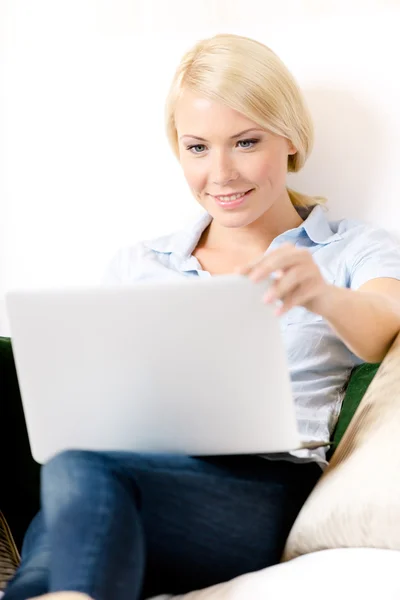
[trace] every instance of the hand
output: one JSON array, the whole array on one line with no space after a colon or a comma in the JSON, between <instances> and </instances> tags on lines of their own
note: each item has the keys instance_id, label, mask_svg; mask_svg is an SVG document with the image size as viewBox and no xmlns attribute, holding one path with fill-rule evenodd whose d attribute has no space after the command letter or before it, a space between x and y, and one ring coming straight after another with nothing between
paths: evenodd
<instances>
[{"instance_id":1,"label":"hand","mask_svg":"<svg viewBox=\"0 0 400 600\"><path fill-rule=\"evenodd\" d=\"M277 302L281 305L276 309L276 315L281 316L295 306L301 306L313 312L318 312L318 306L328 293L332 286L325 281L310 252L306 249L296 248L293 244L286 243L277 249L261 257L259 261L239 269L238 273L249 276L252 281L258 282L271 277L273 282L264 296L264 301L268 304Z\"/></svg>"}]
</instances>

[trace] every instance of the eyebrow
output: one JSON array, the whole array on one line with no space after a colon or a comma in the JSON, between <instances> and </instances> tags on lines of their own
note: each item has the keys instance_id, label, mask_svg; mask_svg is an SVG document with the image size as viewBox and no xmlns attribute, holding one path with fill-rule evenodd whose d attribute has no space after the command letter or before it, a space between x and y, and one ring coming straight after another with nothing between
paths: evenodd
<instances>
[{"instance_id":1,"label":"eyebrow","mask_svg":"<svg viewBox=\"0 0 400 600\"><path fill-rule=\"evenodd\" d=\"M265 132L263 129L259 128L251 128L240 132L230 137L229 139L235 139L243 135L252 131L260 131ZM201 137L189 134L185 134L180 137L180 139L182 139L186 137L193 138L202 141L206 142L207 140Z\"/></svg>"}]
</instances>

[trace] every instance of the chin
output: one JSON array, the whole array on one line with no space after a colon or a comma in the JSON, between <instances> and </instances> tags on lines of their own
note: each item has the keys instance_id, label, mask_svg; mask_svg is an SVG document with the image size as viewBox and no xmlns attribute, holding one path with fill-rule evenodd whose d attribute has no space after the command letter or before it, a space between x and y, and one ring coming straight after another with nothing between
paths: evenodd
<instances>
[{"instance_id":1,"label":"chin","mask_svg":"<svg viewBox=\"0 0 400 600\"><path fill-rule=\"evenodd\" d=\"M225 213L222 214L219 212L214 211L213 218L222 226L230 228L246 227L258 219L258 215L249 213L250 211L237 212Z\"/></svg>"}]
</instances>

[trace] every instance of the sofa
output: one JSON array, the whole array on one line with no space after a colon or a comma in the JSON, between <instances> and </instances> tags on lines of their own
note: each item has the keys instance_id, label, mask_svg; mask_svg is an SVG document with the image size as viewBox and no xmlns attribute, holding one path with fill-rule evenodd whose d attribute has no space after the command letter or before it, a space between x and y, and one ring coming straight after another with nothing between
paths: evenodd
<instances>
[{"instance_id":1,"label":"sofa","mask_svg":"<svg viewBox=\"0 0 400 600\"><path fill-rule=\"evenodd\" d=\"M40 467L31 456L12 349L12 341L8 338L0 337L0 389L2 424L1 446L2 466L2 482L0 500L0 590L4 588L8 579L17 566L23 537L29 523L39 508L39 499ZM243 575L237 583L222 584L223 588L206 590L186 595L185 600L197 600L253 598L267 598L257 582L266 577L281 589L283 581L291 581L296 587L296 598L303 597L296 583L298 578L303 579L309 557L307 554L255 574ZM388 362L390 352L381 365L375 364L364 364L355 368L349 378L339 419L333 435L328 457L333 463L351 422L378 371L394 370L397 358ZM310 576L315 582L324 577L324 563L318 556L330 553L328 564L337 571L329 570L329 577L345 568L361 577L366 574L366 564L376 564L381 560L385 568L389 569L392 561L399 561L400 553L384 548L378 550L382 559L372 558L373 548L356 549L346 548L335 550L328 547L320 547L312 559L320 563L310 568ZM311 600L315 597L307 585L304 598ZM317 596L329 597L326 592L319 587ZM382 553L389 553L391 558L383 557ZM395 343L398 349L400 345L399 338ZM393 567L390 572L398 570ZM356 560L354 552L358 552ZM400 562L395 563L400 567Z\"/></svg>"}]
</instances>

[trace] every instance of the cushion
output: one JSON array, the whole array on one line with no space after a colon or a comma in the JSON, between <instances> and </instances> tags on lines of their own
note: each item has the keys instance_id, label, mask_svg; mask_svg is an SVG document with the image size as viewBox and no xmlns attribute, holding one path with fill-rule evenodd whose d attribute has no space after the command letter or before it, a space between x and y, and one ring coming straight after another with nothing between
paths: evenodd
<instances>
[{"instance_id":1,"label":"cushion","mask_svg":"<svg viewBox=\"0 0 400 600\"><path fill-rule=\"evenodd\" d=\"M1 512L0 515L0 590L4 590L8 581L13 575L19 563L19 555L7 523Z\"/></svg>"},{"instance_id":2,"label":"cushion","mask_svg":"<svg viewBox=\"0 0 400 600\"><path fill-rule=\"evenodd\" d=\"M283 559L287 560L303 554L329 548L352 547L368 547L400 550L400 339L399 335L369 387L327 468L300 512L288 537Z\"/></svg>"},{"instance_id":3,"label":"cushion","mask_svg":"<svg viewBox=\"0 0 400 600\"><path fill-rule=\"evenodd\" d=\"M370 384L379 369L380 364L374 364L364 363L353 370L347 386L345 397L342 405L340 414L333 438L333 451L337 448L346 430Z\"/></svg>"},{"instance_id":4,"label":"cushion","mask_svg":"<svg viewBox=\"0 0 400 600\"><path fill-rule=\"evenodd\" d=\"M398 600L400 596L400 581L398 574L400 567L400 552L376 549L353 548L345 549L327 550L311 554L252 573L241 576L228 582L183 595L168 597L172 600L268 600L272 599L315 600L354 600L359 598L365 600L375 600L379 598L386 600Z\"/></svg>"}]
</instances>

